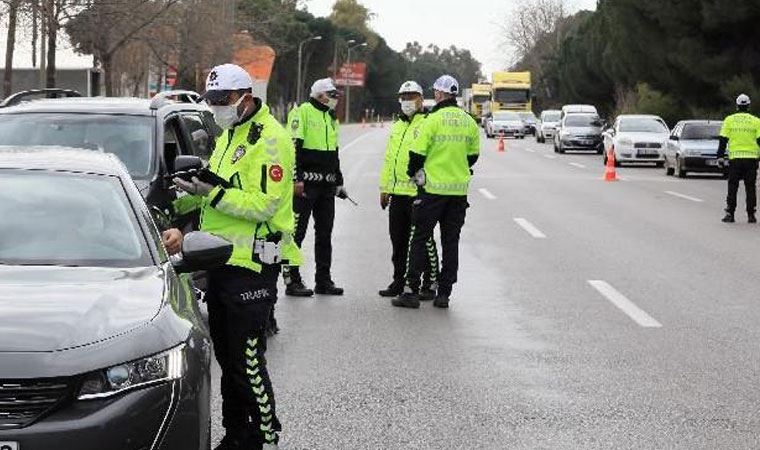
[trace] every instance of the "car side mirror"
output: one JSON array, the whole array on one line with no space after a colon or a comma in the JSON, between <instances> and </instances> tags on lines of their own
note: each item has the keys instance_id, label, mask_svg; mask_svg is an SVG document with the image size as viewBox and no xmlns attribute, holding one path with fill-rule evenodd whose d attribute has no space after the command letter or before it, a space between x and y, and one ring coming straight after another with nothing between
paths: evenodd
<instances>
[{"instance_id":1,"label":"car side mirror","mask_svg":"<svg viewBox=\"0 0 760 450\"><path fill-rule=\"evenodd\" d=\"M674 141L678 141L681 139L676 135L671 135L670 138L670 140Z\"/></svg>"},{"instance_id":2,"label":"car side mirror","mask_svg":"<svg viewBox=\"0 0 760 450\"><path fill-rule=\"evenodd\" d=\"M174 165L174 169L176 173L182 172L186 172L194 170L199 170L203 169L204 165L203 161L200 157L196 156L188 155L180 155L175 158Z\"/></svg>"},{"instance_id":3,"label":"car side mirror","mask_svg":"<svg viewBox=\"0 0 760 450\"><path fill-rule=\"evenodd\" d=\"M182 258L173 263L175 271L179 273L191 273L203 270L211 270L219 268L225 265L229 260L232 255L233 249L233 245L229 242L223 239L204 232L193 232L185 235L182 246Z\"/></svg>"}]
</instances>

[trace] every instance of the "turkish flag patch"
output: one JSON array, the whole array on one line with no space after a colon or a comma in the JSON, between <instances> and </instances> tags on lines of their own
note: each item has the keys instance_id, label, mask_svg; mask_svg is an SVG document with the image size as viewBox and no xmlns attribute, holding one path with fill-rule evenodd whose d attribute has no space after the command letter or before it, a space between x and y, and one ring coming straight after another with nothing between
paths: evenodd
<instances>
[{"instance_id":1,"label":"turkish flag patch","mask_svg":"<svg viewBox=\"0 0 760 450\"><path fill-rule=\"evenodd\" d=\"M283 172L283 168L279 165L274 165L270 167L269 171L269 175L271 179L275 182L279 182L282 181L284 173Z\"/></svg>"}]
</instances>

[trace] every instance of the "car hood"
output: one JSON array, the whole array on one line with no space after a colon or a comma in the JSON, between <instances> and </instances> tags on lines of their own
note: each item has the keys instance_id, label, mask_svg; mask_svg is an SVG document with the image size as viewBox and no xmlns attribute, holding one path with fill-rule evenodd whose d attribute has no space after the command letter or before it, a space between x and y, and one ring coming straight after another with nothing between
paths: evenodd
<instances>
[{"instance_id":1,"label":"car hood","mask_svg":"<svg viewBox=\"0 0 760 450\"><path fill-rule=\"evenodd\" d=\"M716 154L718 150L719 144L719 140L680 140L680 145L683 150L698 151L708 153Z\"/></svg>"},{"instance_id":2,"label":"car hood","mask_svg":"<svg viewBox=\"0 0 760 450\"><path fill-rule=\"evenodd\" d=\"M656 142L663 143L668 139L669 135L665 133L632 132L621 132L617 134L617 139L623 139L623 138L632 140L634 142Z\"/></svg>"},{"instance_id":3,"label":"car hood","mask_svg":"<svg viewBox=\"0 0 760 450\"><path fill-rule=\"evenodd\" d=\"M48 352L76 348L125 334L150 322L158 313L163 302L165 281L164 272L157 268L125 269L0 266L0 352Z\"/></svg>"}]
</instances>

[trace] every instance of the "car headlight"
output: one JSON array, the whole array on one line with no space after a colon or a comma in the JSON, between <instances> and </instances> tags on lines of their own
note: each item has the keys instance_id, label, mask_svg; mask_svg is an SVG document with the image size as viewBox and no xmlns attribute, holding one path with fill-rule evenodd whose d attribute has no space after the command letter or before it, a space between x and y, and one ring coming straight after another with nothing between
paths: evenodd
<instances>
[{"instance_id":1,"label":"car headlight","mask_svg":"<svg viewBox=\"0 0 760 450\"><path fill-rule=\"evenodd\" d=\"M184 353L185 345L183 345L159 354L94 372L86 375L79 391L78 400L87 400L107 398L129 391L165 382L179 379L184 375L186 368Z\"/></svg>"},{"instance_id":2,"label":"car headlight","mask_svg":"<svg viewBox=\"0 0 760 450\"><path fill-rule=\"evenodd\" d=\"M618 142L618 146L623 147L632 147L634 144L632 140L630 139L620 139Z\"/></svg>"}]
</instances>

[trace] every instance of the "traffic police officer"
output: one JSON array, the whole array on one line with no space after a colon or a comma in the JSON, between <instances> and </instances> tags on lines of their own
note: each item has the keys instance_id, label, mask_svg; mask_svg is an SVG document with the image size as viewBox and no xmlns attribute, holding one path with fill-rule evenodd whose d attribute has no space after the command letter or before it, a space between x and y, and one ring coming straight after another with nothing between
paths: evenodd
<instances>
[{"instance_id":1,"label":"traffic police officer","mask_svg":"<svg viewBox=\"0 0 760 450\"><path fill-rule=\"evenodd\" d=\"M414 81L407 81L399 89L399 99L402 111L398 119L392 126L380 180L381 197L380 202L382 210L389 209L389 231L392 245L393 281L387 288L378 293L384 297L397 297L403 293L408 257L409 243L412 227L412 205L419 189L407 175L410 148L415 135L419 134L419 129L427 114L423 109L423 91L420 85ZM423 284L420 293L420 300L434 300L439 267L437 247L432 236L425 247L429 263L425 271Z\"/></svg>"},{"instance_id":2,"label":"traffic police officer","mask_svg":"<svg viewBox=\"0 0 760 450\"><path fill-rule=\"evenodd\" d=\"M458 106L456 97L459 92L458 82L452 76L444 75L434 83L436 105L422 124L419 135L412 145L407 175L414 178L422 191L414 203L414 227L411 243L411 254L404 293L391 302L396 307L419 308L420 275L426 264L426 244L432 236L435 225L440 224L442 253L442 269L434 305L439 308L448 308L453 285L457 282L458 262L458 249L461 229L464 224L468 206L467 197L473 166L478 159L480 143L479 127L473 118Z\"/></svg>"},{"instance_id":3,"label":"traffic police officer","mask_svg":"<svg viewBox=\"0 0 760 450\"><path fill-rule=\"evenodd\" d=\"M267 343L265 327L277 294L276 286L282 249L293 248L288 240L294 231L292 169L288 155L294 152L290 136L271 114L267 105L252 95L252 80L246 71L238 66L227 64L213 68L208 77L204 98L211 108L217 123L224 130L209 161L209 169L228 184L214 186L195 177L190 182L178 178L174 180L176 187L189 194L175 201L175 209L183 214L200 207L201 215L200 229L225 239L233 244L233 254L225 267L210 272L207 297L210 329L217 359L222 369L221 383L223 423L227 433L217 450L276 448L281 427L276 415L274 395L266 364L265 354Z\"/></svg>"},{"instance_id":4,"label":"traffic police officer","mask_svg":"<svg viewBox=\"0 0 760 450\"><path fill-rule=\"evenodd\" d=\"M758 166L758 159L760 159L760 119L749 113L750 99L747 95L741 94L736 101L738 112L728 117L724 120L720 135L720 141L718 153L719 162L723 165L723 160L728 149L728 190L726 214L722 221L726 223L735 223L735 214L739 184L743 179L745 186L747 211L749 223L756 223L756 206L757 202L756 185Z\"/></svg>"},{"instance_id":5,"label":"traffic police officer","mask_svg":"<svg viewBox=\"0 0 760 450\"><path fill-rule=\"evenodd\" d=\"M296 148L295 196L294 205L297 220L295 238L297 245L301 247L307 231L310 217L314 216L316 274L315 279L316 285L314 291L306 288L297 267L290 267L286 294L294 296L311 296L315 293L329 295L343 295L344 290L336 286L331 277L332 251L332 236L335 214L335 197L343 199L348 198L348 194L343 185L343 177L340 166L338 139L339 127L335 110L338 103L339 93L330 78L315 81L312 87L310 100L298 107L298 116L290 121Z\"/></svg>"}]
</instances>

